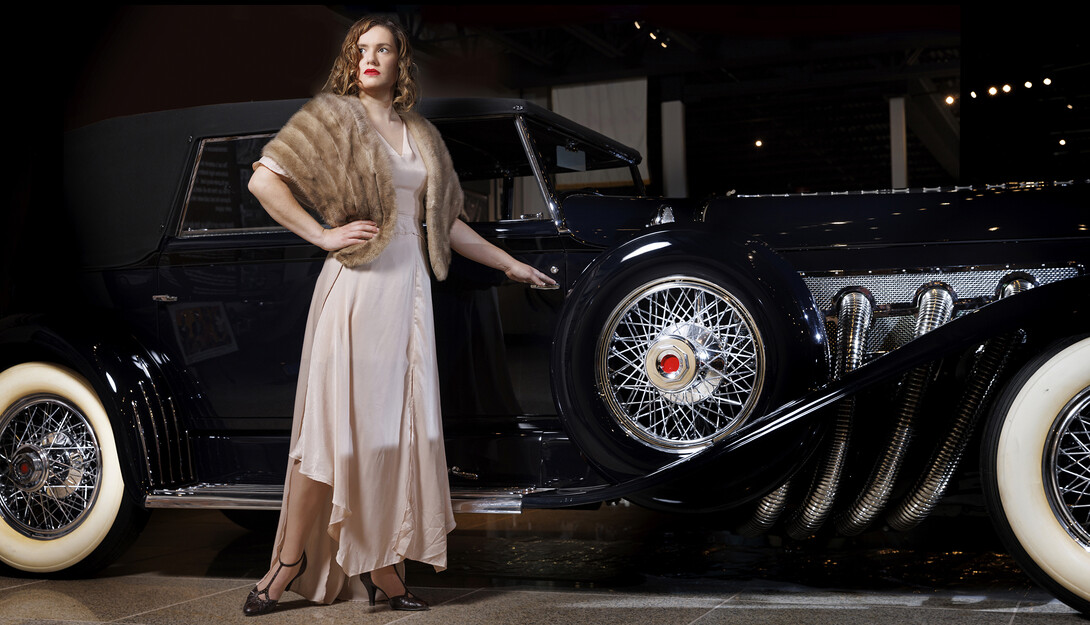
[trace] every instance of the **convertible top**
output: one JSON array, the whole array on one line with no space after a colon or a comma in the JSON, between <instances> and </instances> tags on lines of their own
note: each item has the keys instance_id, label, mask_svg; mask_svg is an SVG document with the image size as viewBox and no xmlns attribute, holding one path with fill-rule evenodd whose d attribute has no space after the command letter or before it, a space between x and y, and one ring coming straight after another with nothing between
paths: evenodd
<instances>
[{"instance_id":1,"label":"convertible top","mask_svg":"<svg viewBox=\"0 0 1090 625\"><path fill-rule=\"evenodd\" d=\"M102 121L66 133L64 143L64 203L78 242L81 265L89 269L135 265L146 261L158 249L174 207L183 201L189 168L201 138L277 132L307 99L269 101L212 105L127 116ZM603 148L617 160L637 165L641 160L640 152L526 100L486 98L436 98L422 100L415 109L439 124L464 120L497 120L522 115L574 139Z\"/></svg>"},{"instance_id":2,"label":"convertible top","mask_svg":"<svg viewBox=\"0 0 1090 625\"><path fill-rule=\"evenodd\" d=\"M68 132L64 141L64 196L65 208L80 247L80 265L87 268L114 267L141 263L158 249L172 211L184 192L186 170L201 137L276 132L306 100L282 100L266 102L214 105L112 118Z\"/></svg>"}]
</instances>

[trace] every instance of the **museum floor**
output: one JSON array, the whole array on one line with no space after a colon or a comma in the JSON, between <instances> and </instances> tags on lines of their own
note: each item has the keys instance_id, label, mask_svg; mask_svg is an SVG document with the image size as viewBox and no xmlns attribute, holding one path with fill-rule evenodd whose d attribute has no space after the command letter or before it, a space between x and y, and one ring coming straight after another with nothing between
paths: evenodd
<instances>
[{"instance_id":1,"label":"museum floor","mask_svg":"<svg viewBox=\"0 0 1090 625\"><path fill-rule=\"evenodd\" d=\"M138 541L117 563L90 580L49 580L0 576L0 625L39 623L74 625L81 623L179 624L242 623L268 625L280 623L545 624L591 623L708 625L722 623L1088 623L1085 619L1032 584L1000 550L983 517L933 518L909 535L876 530L851 540L831 539L782 544L775 536L744 540L712 519L674 516L647 511L622 501L594 511L533 511L517 515L458 515L458 528L450 537L450 569L438 574L422 566L409 564L409 585L433 605L428 613L391 612L387 606L350 602L318 607L289 592L275 613L253 619L241 615L242 600L267 567L270 535L242 529L215 511L156 511Z\"/></svg>"}]
</instances>

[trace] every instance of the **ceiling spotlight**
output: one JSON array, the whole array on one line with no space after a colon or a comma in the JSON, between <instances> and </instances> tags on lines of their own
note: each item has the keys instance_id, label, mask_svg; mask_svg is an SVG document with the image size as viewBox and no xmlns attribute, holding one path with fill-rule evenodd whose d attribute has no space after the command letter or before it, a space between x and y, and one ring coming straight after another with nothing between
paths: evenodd
<instances>
[{"instance_id":1,"label":"ceiling spotlight","mask_svg":"<svg viewBox=\"0 0 1090 625\"><path fill-rule=\"evenodd\" d=\"M639 22L635 20L634 25L637 30L641 29L641 26Z\"/></svg>"},{"instance_id":2,"label":"ceiling spotlight","mask_svg":"<svg viewBox=\"0 0 1090 625\"><path fill-rule=\"evenodd\" d=\"M1045 86L1051 85L1051 80L1050 78L1046 78L1042 81Z\"/></svg>"},{"instance_id":3,"label":"ceiling spotlight","mask_svg":"<svg viewBox=\"0 0 1090 625\"><path fill-rule=\"evenodd\" d=\"M666 48L667 48L667 41L664 41L660 42L661 47Z\"/></svg>"},{"instance_id":4,"label":"ceiling spotlight","mask_svg":"<svg viewBox=\"0 0 1090 625\"><path fill-rule=\"evenodd\" d=\"M975 91L971 91L970 93L970 97L974 99L978 98L977 97L977 95Z\"/></svg>"},{"instance_id":5,"label":"ceiling spotlight","mask_svg":"<svg viewBox=\"0 0 1090 625\"><path fill-rule=\"evenodd\" d=\"M1032 88L1032 82L1028 81L1027 80L1024 84L1025 88Z\"/></svg>"},{"instance_id":6,"label":"ceiling spotlight","mask_svg":"<svg viewBox=\"0 0 1090 625\"><path fill-rule=\"evenodd\" d=\"M1066 145L1066 140L1062 139L1059 140L1059 145L1064 146Z\"/></svg>"},{"instance_id":7,"label":"ceiling spotlight","mask_svg":"<svg viewBox=\"0 0 1090 625\"><path fill-rule=\"evenodd\" d=\"M988 89L988 93L993 96L997 94L998 90L993 86Z\"/></svg>"},{"instance_id":8,"label":"ceiling spotlight","mask_svg":"<svg viewBox=\"0 0 1090 625\"><path fill-rule=\"evenodd\" d=\"M755 147L759 147L758 148L763 146L763 141L758 139L758 140L755 141Z\"/></svg>"},{"instance_id":9,"label":"ceiling spotlight","mask_svg":"<svg viewBox=\"0 0 1090 625\"><path fill-rule=\"evenodd\" d=\"M952 96L947 96L945 99L945 103L949 105L950 105L954 104L955 100L956 99Z\"/></svg>"},{"instance_id":10,"label":"ceiling spotlight","mask_svg":"<svg viewBox=\"0 0 1090 625\"><path fill-rule=\"evenodd\" d=\"M652 32L650 32L649 35L652 40L656 40L657 38L657 37L656 33Z\"/></svg>"},{"instance_id":11,"label":"ceiling spotlight","mask_svg":"<svg viewBox=\"0 0 1090 625\"><path fill-rule=\"evenodd\" d=\"M1011 88L1009 84L1004 84L1006 85L1003 85L1002 89L1004 93L1009 93L1011 90Z\"/></svg>"}]
</instances>

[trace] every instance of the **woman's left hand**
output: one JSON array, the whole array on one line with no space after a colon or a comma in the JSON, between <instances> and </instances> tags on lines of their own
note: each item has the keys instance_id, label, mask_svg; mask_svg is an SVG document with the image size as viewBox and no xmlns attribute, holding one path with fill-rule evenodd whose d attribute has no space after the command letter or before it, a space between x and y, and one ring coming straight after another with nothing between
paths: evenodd
<instances>
[{"instance_id":1,"label":"woman's left hand","mask_svg":"<svg viewBox=\"0 0 1090 625\"><path fill-rule=\"evenodd\" d=\"M513 265L505 269L505 273L509 279L519 282L533 284L538 286L553 285L557 284L554 280L535 268L525 263L515 261Z\"/></svg>"},{"instance_id":2,"label":"woman's left hand","mask_svg":"<svg viewBox=\"0 0 1090 625\"><path fill-rule=\"evenodd\" d=\"M453 250L469 259L489 267L501 269L509 279L538 286L556 285L555 280L529 265L513 258L507 253L489 242L460 219L455 219L450 230L450 243Z\"/></svg>"}]
</instances>

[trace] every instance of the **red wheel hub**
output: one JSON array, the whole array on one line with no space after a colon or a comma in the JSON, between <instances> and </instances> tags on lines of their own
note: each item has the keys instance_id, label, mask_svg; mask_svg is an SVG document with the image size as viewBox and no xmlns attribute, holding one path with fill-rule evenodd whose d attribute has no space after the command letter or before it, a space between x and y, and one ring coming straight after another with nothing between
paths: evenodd
<instances>
[{"instance_id":1,"label":"red wheel hub","mask_svg":"<svg viewBox=\"0 0 1090 625\"><path fill-rule=\"evenodd\" d=\"M667 374L672 374L677 372L680 367L680 360L676 355L670 354L661 359L660 366L663 372Z\"/></svg>"}]
</instances>

